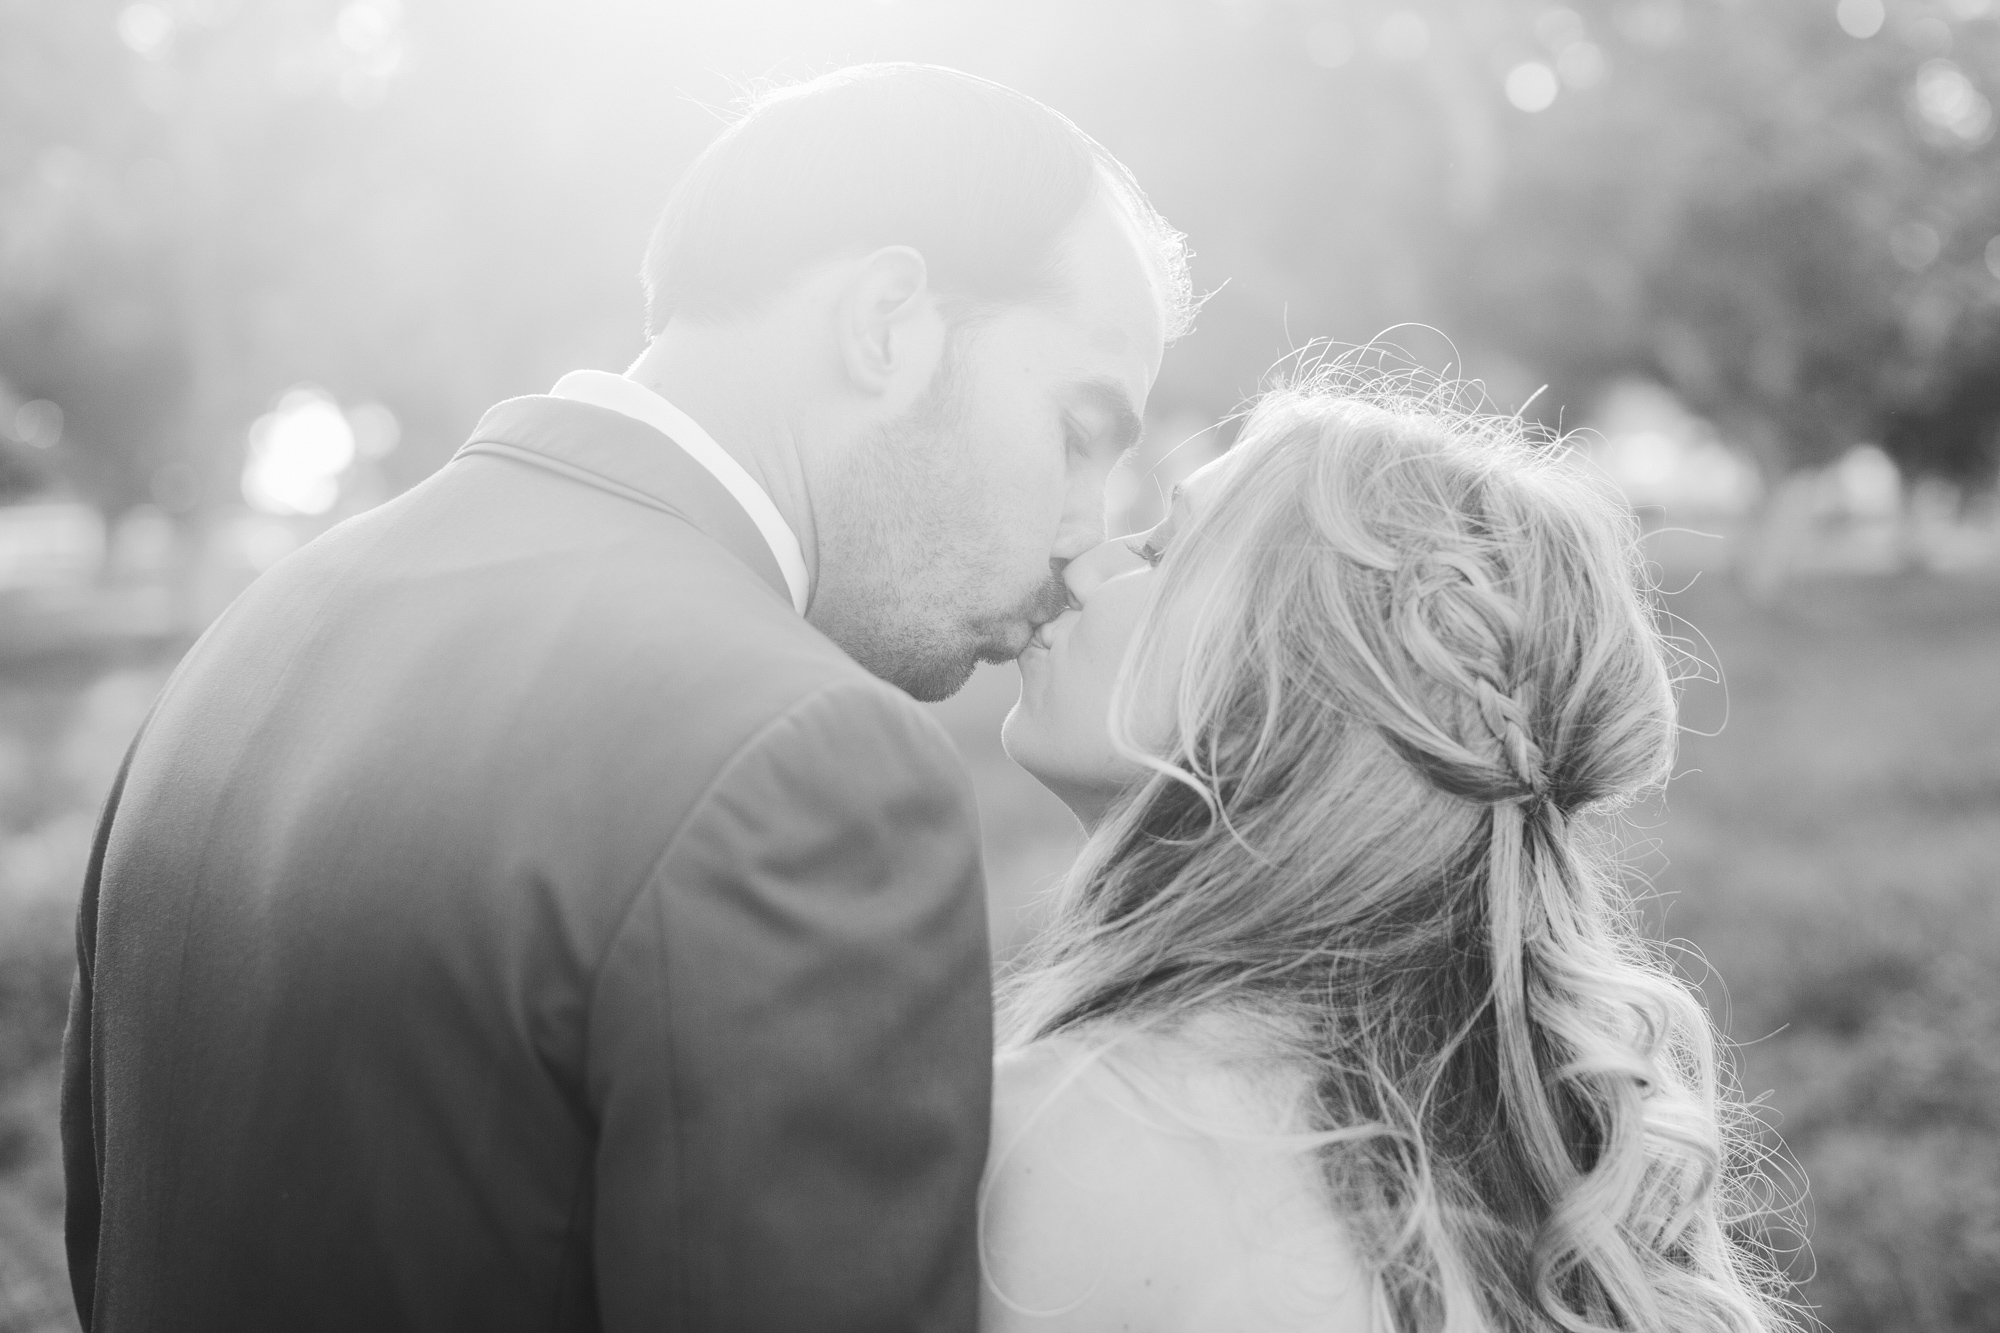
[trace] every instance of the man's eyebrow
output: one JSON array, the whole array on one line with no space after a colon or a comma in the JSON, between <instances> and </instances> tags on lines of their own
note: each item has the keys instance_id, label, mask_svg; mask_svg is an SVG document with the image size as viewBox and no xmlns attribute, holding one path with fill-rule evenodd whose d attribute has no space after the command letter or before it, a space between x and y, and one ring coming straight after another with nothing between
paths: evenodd
<instances>
[{"instance_id":1,"label":"man's eyebrow","mask_svg":"<svg viewBox=\"0 0 2000 1333\"><path fill-rule=\"evenodd\" d=\"M1103 378L1086 381L1076 386L1076 392L1107 417L1111 424L1105 438L1122 455L1135 447L1143 434L1144 423L1123 386L1114 380Z\"/></svg>"}]
</instances>

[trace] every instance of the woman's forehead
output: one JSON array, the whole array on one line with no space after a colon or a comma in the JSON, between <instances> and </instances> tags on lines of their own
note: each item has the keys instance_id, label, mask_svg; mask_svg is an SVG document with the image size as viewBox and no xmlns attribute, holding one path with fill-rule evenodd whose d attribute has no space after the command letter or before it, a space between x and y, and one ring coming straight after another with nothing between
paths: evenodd
<instances>
[{"instance_id":1,"label":"woman's forehead","mask_svg":"<svg viewBox=\"0 0 2000 1333\"><path fill-rule=\"evenodd\" d=\"M1231 450L1197 468L1175 488L1175 498L1197 509L1214 495L1238 460L1238 452Z\"/></svg>"}]
</instances>

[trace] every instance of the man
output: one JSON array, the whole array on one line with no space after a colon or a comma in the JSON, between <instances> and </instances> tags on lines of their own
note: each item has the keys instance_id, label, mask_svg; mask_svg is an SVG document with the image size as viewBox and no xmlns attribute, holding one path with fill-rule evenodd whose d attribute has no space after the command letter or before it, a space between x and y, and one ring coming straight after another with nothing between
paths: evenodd
<instances>
[{"instance_id":1,"label":"man","mask_svg":"<svg viewBox=\"0 0 2000 1333\"><path fill-rule=\"evenodd\" d=\"M87 1329L873 1329L970 1327L976 1298L974 1197L986 1147L990 1053L988 967L973 801L948 739L909 699L949 695L981 660L1010 659L1063 604L1060 565L1098 540L1106 472L1133 439L1162 351L1187 309L1182 251L1119 166L1064 119L1022 95L948 70L889 65L844 71L766 98L719 138L676 187L646 257L652 341L625 377L587 371L493 409L452 464L404 496L334 530L260 580L193 649L135 743L101 822L82 907L62 1106L73 1283Z\"/></svg>"}]
</instances>

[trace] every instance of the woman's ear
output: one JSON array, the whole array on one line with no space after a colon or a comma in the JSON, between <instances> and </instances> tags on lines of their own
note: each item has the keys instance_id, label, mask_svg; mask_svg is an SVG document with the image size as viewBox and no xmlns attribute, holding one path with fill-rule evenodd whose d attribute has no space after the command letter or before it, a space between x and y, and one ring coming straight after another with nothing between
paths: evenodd
<instances>
[{"instance_id":1,"label":"woman's ear","mask_svg":"<svg viewBox=\"0 0 2000 1333\"><path fill-rule=\"evenodd\" d=\"M920 253L909 246L890 246L867 255L853 267L841 291L836 310L836 334L844 370L851 385L865 395L886 399L882 406L894 412L918 398L931 381L943 356L947 328L928 280L927 264Z\"/></svg>"}]
</instances>

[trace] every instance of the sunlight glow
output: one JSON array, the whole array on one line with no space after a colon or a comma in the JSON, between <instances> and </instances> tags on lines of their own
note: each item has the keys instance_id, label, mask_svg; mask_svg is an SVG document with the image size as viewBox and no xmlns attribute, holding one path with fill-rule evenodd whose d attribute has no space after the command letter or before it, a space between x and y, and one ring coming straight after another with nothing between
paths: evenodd
<instances>
[{"instance_id":1,"label":"sunlight glow","mask_svg":"<svg viewBox=\"0 0 2000 1333\"><path fill-rule=\"evenodd\" d=\"M387 96L389 80L402 68L406 54L402 26L402 12L399 0L352 0L338 11L334 32L348 56L336 82L340 98L351 106L364 109L380 104Z\"/></svg>"}]
</instances>

